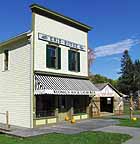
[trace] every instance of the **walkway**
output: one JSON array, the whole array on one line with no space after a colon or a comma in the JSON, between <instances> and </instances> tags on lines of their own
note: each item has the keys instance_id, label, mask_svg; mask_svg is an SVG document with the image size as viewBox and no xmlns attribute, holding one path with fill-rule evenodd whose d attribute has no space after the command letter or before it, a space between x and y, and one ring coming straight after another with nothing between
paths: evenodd
<instances>
[{"instance_id":1,"label":"walkway","mask_svg":"<svg viewBox=\"0 0 140 144\"><path fill-rule=\"evenodd\" d=\"M23 137L28 137L35 136L43 134L53 133L53 132L57 133L70 134L74 134L86 131L93 131L91 130L105 127L112 125L115 125L119 123L118 120L108 119L89 119L87 120L79 121L74 124L72 124L69 122L65 122L57 124L52 125L50 126L46 126L38 128L29 129L27 128L15 127L11 127L11 131L4 132L6 133L14 136Z\"/></svg>"},{"instance_id":2,"label":"walkway","mask_svg":"<svg viewBox=\"0 0 140 144\"><path fill-rule=\"evenodd\" d=\"M109 119L114 118L120 119L119 118L129 119L131 117L128 115L121 115L119 116L114 115L110 116L107 116L107 118L111 118ZM140 118L140 115L133 115L133 117Z\"/></svg>"},{"instance_id":3,"label":"walkway","mask_svg":"<svg viewBox=\"0 0 140 144\"><path fill-rule=\"evenodd\" d=\"M89 119L87 120L79 121L74 124L72 124L69 122L65 122L53 125L41 127L39 128L35 128L31 129L18 127L11 127L11 131L4 132L10 135L21 137L28 137L35 136L43 134L54 133L72 134L74 134L86 131L99 131L106 132L117 133L128 134L132 136L133 138L128 141L122 144L140 144L140 128L127 127L121 126L116 126L116 124L119 124L119 121L114 119Z\"/></svg>"}]
</instances>

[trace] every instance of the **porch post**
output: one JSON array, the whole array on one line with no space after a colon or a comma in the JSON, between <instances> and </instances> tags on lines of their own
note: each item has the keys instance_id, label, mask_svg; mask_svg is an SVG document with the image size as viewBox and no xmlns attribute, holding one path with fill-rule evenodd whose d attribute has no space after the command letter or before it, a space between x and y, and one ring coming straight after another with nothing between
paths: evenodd
<instances>
[{"instance_id":1,"label":"porch post","mask_svg":"<svg viewBox=\"0 0 140 144\"><path fill-rule=\"evenodd\" d=\"M73 96L71 96L71 110L70 108L71 114L71 118L74 113L73 102Z\"/></svg>"},{"instance_id":2,"label":"porch post","mask_svg":"<svg viewBox=\"0 0 140 144\"><path fill-rule=\"evenodd\" d=\"M33 96L33 118L36 118L36 96Z\"/></svg>"},{"instance_id":3,"label":"porch post","mask_svg":"<svg viewBox=\"0 0 140 144\"><path fill-rule=\"evenodd\" d=\"M55 99L55 116L58 117L58 96L56 94Z\"/></svg>"},{"instance_id":4,"label":"porch post","mask_svg":"<svg viewBox=\"0 0 140 144\"><path fill-rule=\"evenodd\" d=\"M89 97L86 97L86 112L89 116Z\"/></svg>"}]
</instances>

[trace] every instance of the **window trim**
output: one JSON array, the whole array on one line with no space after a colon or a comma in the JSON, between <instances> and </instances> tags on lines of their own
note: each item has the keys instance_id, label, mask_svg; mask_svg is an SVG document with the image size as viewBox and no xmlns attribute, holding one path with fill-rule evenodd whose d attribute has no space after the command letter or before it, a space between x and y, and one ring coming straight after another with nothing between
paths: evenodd
<instances>
[{"instance_id":1,"label":"window trim","mask_svg":"<svg viewBox=\"0 0 140 144\"><path fill-rule=\"evenodd\" d=\"M47 44L46 47L46 68L55 69L56 70L60 70L61 68L61 48L57 45L51 44ZM48 56L47 51L47 49L50 47L55 48L55 54L56 60L55 64L56 66L55 67L49 66L48 67L47 61L48 63L47 54ZM59 50L57 49L60 49L60 67L59 64L59 51L58 53Z\"/></svg>"},{"instance_id":2,"label":"window trim","mask_svg":"<svg viewBox=\"0 0 140 144\"><path fill-rule=\"evenodd\" d=\"M70 49L68 51L68 70L74 72L80 72L80 65L79 67L80 63L80 52L76 50ZM73 52L77 55L75 55L76 59L75 57L76 61L75 70L72 70L72 66L70 66L71 64L70 65L71 60L69 59L71 59L69 55L70 55L71 52ZM79 58L78 60L78 56L79 54ZM79 61L79 62L78 63L78 61Z\"/></svg>"},{"instance_id":3,"label":"window trim","mask_svg":"<svg viewBox=\"0 0 140 144\"><path fill-rule=\"evenodd\" d=\"M4 54L3 57L3 70L4 72L9 70L9 49L5 49L3 53ZM6 52L8 54L7 57L7 65L6 62Z\"/></svg>"}]
</instances>

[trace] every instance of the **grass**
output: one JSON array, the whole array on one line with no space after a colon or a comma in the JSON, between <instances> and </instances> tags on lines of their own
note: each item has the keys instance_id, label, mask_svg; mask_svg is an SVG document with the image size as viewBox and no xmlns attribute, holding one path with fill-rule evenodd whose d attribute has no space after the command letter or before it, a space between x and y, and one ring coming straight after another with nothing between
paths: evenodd
<instances>
[{"instance_id":1,"label":"grass","mask_svg":"<svg viewBox=\"0 0 140 144\"><path fill-rule=\"evenodd\" d=\"M130 113L129 107L129 103L124 103L124 115L129 115ZM135 115L140 115L140 110L134 110L133 113Z\"/></svg>"},{"instance_id":2,"label":"grass","mask_svg":"<svg viewBox=\"0 0 140 144\"><path fill-rule=\"evenodd\" d=\"M128 103L124 103L124 115L126 115L130 114L129 105Z\"/></svg>"},{"instance_id":3,"label":"grass","mask_svg":"<svg viewBox=\"0 0 140 144\"><path fill-rule=\"evenodd\" d=\"M120 123L120 124L117 125L122 126L135 127L140 128L140 119L137 119L136 121L128 119L119 119Z\"/></svg>"},{"instance_id":4,"label":"grass","mask_svg":"<svg viewBox=\"0 0 140 144\"><path fill-rule=\"evenodd\" d=\"M140 128L140 119L137 119L136 121L128 119L129 118L118 118L120 122L121 123L117 125L122 126L135 127ZM130 115L129 104L130 103L124 103L124 115ZM140 115L140 110L134 110L133 113L133 115Z\"/></svg>"},{"instance_id":5,"label":"grass","mask_svg":"<svg viewBox=\"0 0 140 144\"><path fill-rule=\"evenodd\" d=\"M123 134L110 133L98 132L84 132L82 133L73 135L55 134L56 133L50 134L39 136L28 138L23 139L19 138L12 137L2 134L0 134L0 144L120 144L125 141L131 138L131 136Z\"/></svg>"}]
</instances>

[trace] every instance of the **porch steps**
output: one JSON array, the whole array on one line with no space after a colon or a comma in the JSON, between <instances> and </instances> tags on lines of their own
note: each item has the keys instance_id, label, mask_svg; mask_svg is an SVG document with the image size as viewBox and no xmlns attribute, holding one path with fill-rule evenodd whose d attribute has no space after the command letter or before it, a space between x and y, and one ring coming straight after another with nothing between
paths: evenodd
<instances>
[{"instance_id":1,"label":"porch steps","mask_svg":"<svg viewBox=\"0 0 140 144\"><path fill-rule=\"evenodd\" d=\"M7 128L6 124L4 124L0 123L0 131L1 133L5 132L10 131L10 128Z\"/></svg>"},{"instance_id":2,"label":"porch steps","mask_svg":"<svg viewBox=\"0 0 140 144\"><path fill-rule=\"evenodd\" d=\"M113 114L115 113L104 112L100 112L100 117L109 116L115 115Z\"/></svg>"}]
</instances>

